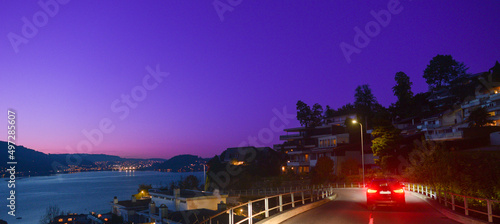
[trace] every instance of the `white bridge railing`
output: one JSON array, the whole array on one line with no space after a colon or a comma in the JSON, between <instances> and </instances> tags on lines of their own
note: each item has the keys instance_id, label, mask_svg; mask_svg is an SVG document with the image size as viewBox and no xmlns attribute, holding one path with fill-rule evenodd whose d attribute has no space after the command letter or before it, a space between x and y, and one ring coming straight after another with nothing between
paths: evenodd
<instances>
[{"instance_id":1,"label":"white bridge railing","mask_svg":"<svg viewBox=\"0 0 500 224\"><path fill-rule=\"evenodd\" d=\"M252 193L262 193L265 195L276 193L275 195L269 196L254 200L232 207L213 216L200 223L205 224L215 224L214 221L224 219L221 223L237 224L246 223L253 224L255 218L260 215L264 215L265 218L269 217L270 212L283 212L285 206L290 206L293 208L298 205L302 205L311 202L318 201L333 195L333 186L329 186L327 187L313 188L299 190L286 193L281 193L281 190L285 191L289 189L285 189L269 189L269 192L265 189L252 191L248 190L238 191L239 195L252 195ZM237 220L235 220L235 214L239 214ZM255 206L259 203L265 206ZM242 212L246 210L245 214ZM276 202L273 204L270 202Z\"/></svg>"},{"instance_id":2,"label":"white bridge railing","mask_svg":"<svg viewBox=\"0 0 500 224\"><path fill-rule=\"evenodd\" d=\"M493 203L500 204L500 200L494 200L472 197L439 190L426 185L410 183L405 184L407 190L425 195L439 201L439 203L444 204L447 208L449 205L454 212L457 207L463 209L466 216L469 216L469 212L473 212L485 215L488 217L488 222L493 222L493 217L500 218L500 215L493 214L492 207ZM486 200L486 211L480 211L469 207L469 202L476 201L480 203ZM460 201L456 199L461 199Z\"/></svg>"}]
</instances>

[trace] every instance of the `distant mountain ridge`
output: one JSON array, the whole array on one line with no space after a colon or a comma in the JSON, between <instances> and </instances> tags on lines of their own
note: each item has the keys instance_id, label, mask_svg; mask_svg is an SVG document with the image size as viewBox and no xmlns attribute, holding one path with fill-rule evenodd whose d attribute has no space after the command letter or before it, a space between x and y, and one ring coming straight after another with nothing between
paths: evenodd
<instances>
[{"instance_id":1,"label":"distant mountain ridge","mask_svg":"<svg viewBox=\"0 0 500 224\"><path fill-rule=\"evenodd\" d=\"M16 170L20 175L44 175L52 173L58 170L63 170L71 165L76 165L89 168L97 167L96 162L102 161L107 162L145 161L148 160L164 160L165 162L160 164L166 164L161 167L167 167L173 171L181 170L187 167L194 167L190 165L198 161L207 161L197 156L185 155L175 156L168 160L159 158L149 159L144 159L122 158L118 156L102 154L47 154L22 146L16 146L14 156L17 163ZM0 141L0 175L10 167L7 163L9 161L8 143L4 141Z\"/></svg>"}]
</instances>

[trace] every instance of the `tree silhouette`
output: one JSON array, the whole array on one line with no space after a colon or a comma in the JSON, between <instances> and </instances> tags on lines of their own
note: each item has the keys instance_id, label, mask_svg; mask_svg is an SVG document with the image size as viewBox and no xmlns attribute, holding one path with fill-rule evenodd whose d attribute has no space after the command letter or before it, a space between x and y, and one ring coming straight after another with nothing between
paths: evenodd
<instances>
[{"instance_id":1,"label":"tree silhouette","mask_svg":"<svg viewBox=\"0 0 500 224\"><path fill-rule=\"evenodd\" d=\"M448 86L456 79L460 77L465 76L468 69L462 62L458 62L453 59L451 55L439 55L439 54L432 59L429 64L424 71L423 77L425 78L427 83L431 89L440 89Z\"/></svg>"},{"instance_id":2,"label":"tree silhouette","mask_svg":"<svg viewBox=\"0 0 500 224\"><path fill-rule=\"evenodd\" d=\"M411 87L413 83L410 80L409 76L402 72L398 72L395 76L396 85L392 88L394 95L398 99L394 106L394 110L393 111L394 115L400 118L405 118L410 117L412 109L411 107L413 98L413 92L411 91Z\"/></svg>"},{"instance_id":3,"label":"tree silhouette","mask_svg":"<svg viewBox=\"0 0 500 224\"><path fill-rule=\"evenodd\" d=\"M331 181L333 181L334 177L333 173L334 163L334 162L330 157L324 156L320 158L319 158L314 168L311 173L311 180L313 184L320 184L325 183Z\"/></svg>"},{"instance_id":4,"label":"tree silhouette","mask_svg":"<svg viewBox=\"0 0 500 224\"><path fill-rule=\"evenodd\" d=\"M471 112L468 119L469 125L469 127L482 127L495 122L492 121L488 119L491 117L491 116L486 109L487 108L479 107L478 108Z\"/></svg>"},{"instance_id":5,"label":"tree silhouette","mask_svg":"<svg viewBox=\"0 0 500 224\"><path fill-rule=\"evenodd\" d=\"M55 216L56 217L64 214L64 211L60 209L61 208L57 205L49 205L46 209L46 210L45 214L41 217L39 223L42 224L48 224L54 221Z\"/></svg>"},{"instance_id":6,"label":"tree silhouette","mask_svg":"<svg viewBox=\"0 0 500 224\"><path fill-rule=\"evenodd\" d=\"M377 101L371 90L369 86L370 85L364 85L358 86L355 91L355 100L354 105L356 109L356 111L360 114L363 119L364 117L365 128L368 128L369 122L368 120L373 116L373 111L374 107L377 103Z\"/></svg>"}]
</instances>

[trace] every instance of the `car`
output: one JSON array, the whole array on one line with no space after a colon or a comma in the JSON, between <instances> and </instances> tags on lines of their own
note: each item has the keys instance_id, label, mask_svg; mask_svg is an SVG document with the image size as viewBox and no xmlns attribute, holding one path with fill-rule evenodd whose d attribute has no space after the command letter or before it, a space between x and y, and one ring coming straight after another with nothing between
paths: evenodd
<instances>
[{"instance_id":1,"label":"car","mask_svg":"<svg viewBox=\"0 0 500 224\"><path fill-rule=\"evenodd\" d=\"M404 187L401 183L394 179L390 178L376 178L371 181L367 186L366 194L367 198L367 207L373 209L380 204L401 206L405 206L405 196Z\"/></svg>"}]
</instances>

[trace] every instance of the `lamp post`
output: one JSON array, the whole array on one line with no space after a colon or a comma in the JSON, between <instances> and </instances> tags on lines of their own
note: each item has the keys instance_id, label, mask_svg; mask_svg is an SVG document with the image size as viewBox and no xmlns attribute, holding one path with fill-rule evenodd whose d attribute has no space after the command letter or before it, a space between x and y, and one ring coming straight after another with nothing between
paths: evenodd
<instances>
[{"instance_id":1,"label":"lamp post","mask_svg":"<svg viewBox=\"0 0 500 224\"><path fill-rule=\"evenodd\" d=\"M364 161L364 148L363 135L362 124L358 122L356 121L358 120L352 120L353 125L354 124L359 123L360 127L361 141L361 149L362 165L362 179L363 187L365 187L365 173L364 168L365 170Z\"/></svg>"}]
</instances>

